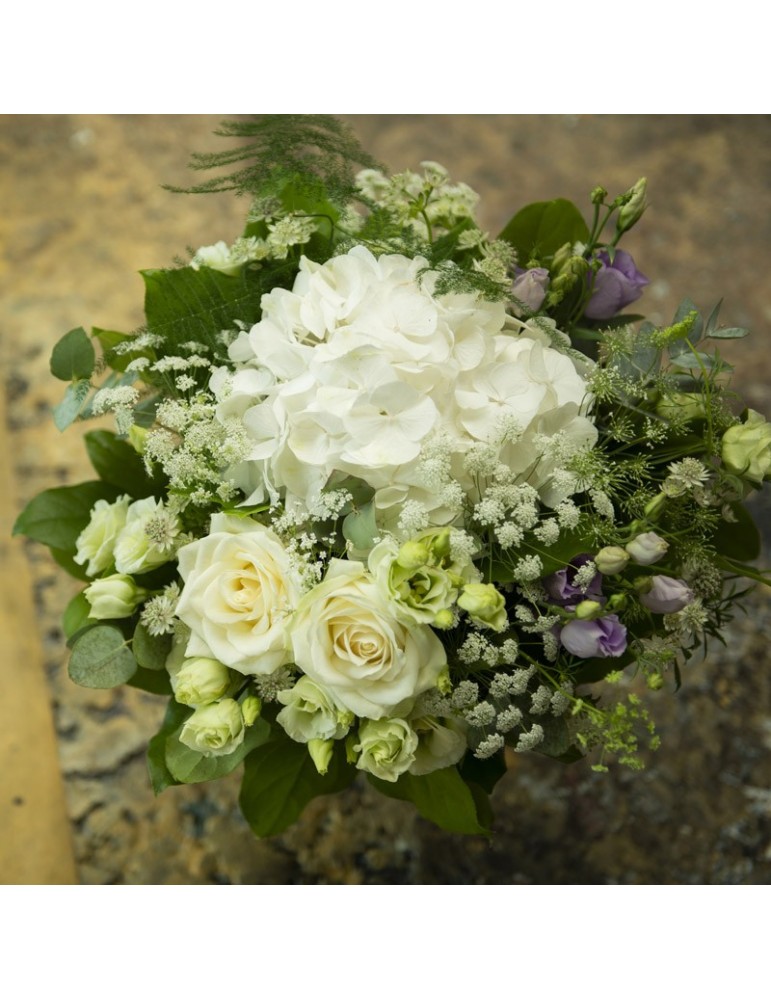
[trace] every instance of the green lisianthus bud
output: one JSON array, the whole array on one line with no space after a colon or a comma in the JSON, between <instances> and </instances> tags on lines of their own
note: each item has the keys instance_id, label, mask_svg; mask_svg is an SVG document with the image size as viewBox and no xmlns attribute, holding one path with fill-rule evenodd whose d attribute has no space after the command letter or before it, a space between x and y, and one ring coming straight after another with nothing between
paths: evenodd
<instances>
[{"instance_id":1,"label":"green lisianthus bud","mask_svg":"<svg viewBox=\"0 0 771 1000\"><path fill-rule=\"evenodd\" d=\"M725 432L722 442L722 462L730 472L759 485L764 479L771 478L771 426L759 412L749 409L744 423L734 425Z\"/></svg>"},{"instance_id":2,"label":"green lisianthus bud","mask_svg":"<svg viewBox=\"0 0 771 1000\"><path fill-rule=\"evenodd\" d=\"M95 580L85 589L84 594L90 605L89 617L96 619L119 619L131 616L139 605L147 598L149 592L137 586L131 576L124 574L112 574L114 575Z\"/></svg>"},{"instance_id":3,"label":"green lisianthus bud","mask_svg":"<svg viewBox=\"0 0 771 1000\"><path fill-rule=\"evenodd\" d=\"M447 629L452 627L454 620L454 615L450 609L443 609L438 611L434 617L433 626L440 629Z\"/></svg>"},{"instance_id":4,"label":"green lisianthus bud","mask_svg":"<svg viewBox=\"0 0 771 1000\"><path fill-rule=\"evenodd\" d=\"M128 433L128 439L129 443L139 455L143 455L145 450L146 441L150 430L133 423Z\"/></svg>"},{"instance_id":5,"label":"green lisianthus bud","mask_svg":"<svg viewBox=\"0 0 771 1000\"><path fill-rule=\"evenodd\" d=\"M595 618L602 613L603 607L598 601L590 600L583 600L575 607L575 615L578 620L590 620Z\"/></svg>"},{"instance_id":6,"label":"green lisianthus bud","mask_svg":"<svg viewBox=\"0 0 771 1000\"><path fill-rule=\"evenodd\" d=\"M186 658L170 676L175 699L178 703L197 708L216 702L226 694L231 685L231 674L227 667L216 659L205 657Z\"/></svg>"},{"instance_id":7,"label":"green lisianthus bud","mask_svg":"<svg viewBox=\"0 0 771 1000\"><path fill-rule=\"evenodd\" d=\"M608 191L601 186L597 186L591 191L590 196L591 203L594 205L601 205L608 195Z\"/></svg>"},{"instance_id":8,"label":"green lisianthus bud","mask_svg":"<svg viewBox=\"0 0 771 1000\"><path fill-rule=\"evenodd\" d=\"M250 727L260 715L262 708L262 701L257 695L248 695L241 703L241 709L245 726Z\"/></svg>"},{"instance_id":9,"label":"green lisianthus bud","mask_svg":"<svg viewBox=\"0 0 771 1000\"><path fill-rule=\"evenodd\" d=\"M474 623L500 631L506 628L508 623L505 608L505 601L503 596L492 584L476 583L465 584L462 592L457 601L459 607L466 611Z\"/></svg>"},{"instance_id":10,"label":"green lisianthus bud","mask_svg":"<svg viewBox=\"0 0 771 1000\"><path fill-rule=\"evenodd\" d=\"M307 744L308 751L315 766L318 773L323 776L327 773L334 750L334 741L331 739L310 739Z\"/></svg>"},{"instance_id":11,"label":"green lisianthus bud","mask_svg":"<svg viewBox=\"0 0 771 1000\"><path fill-rule=\"evenodd\" d=\"M620 209L617 218L617 232L622 233L632 228L641 217L647 206L647 179L642 176L624 196L627 200Z\"/></svg>"},{"instance_id":12,"label":"green lisianthus bud","mask_svg":"<svg viewBox=\"0 0 771 1000\"><path fill-rule=\"evenodd\" d=\"M607 607L613 611L621 611L625 609L628 603L628 599L626 595L621 593L612 594L608 600Z\"/></svg>"},{"instance_id":13,"label":"green lisianthus bud","mask_svg":"<svg viewBox=\"0 0 771 1000\"><path fill-rule=\"evenodd\" d=\"M417 569L427 564L430 558L428 545L417 541L407 541L399 549L396 559L396 563L403 568L408 569Z\"/></svg>"},{"instance_id":14,"label":"green lisianthus bud","mask_svg":"<svg viewBox=\"0 0 771 1000\"><path fill-rule=\"evenodd\" d=\"M597 552L593 560L599 572L605 575L614 575L622 573L629 561L630 557L628 553L622 548L618 546L606 546Z\"/></svg>"},{"instance_id":15,"label":"green lisianthus bud","mask_svg":"<svg viewBox=\"0 0 771 1000\"><path fill-rule=\"evenodd\" d=\"M450 695L453 689L453 685L450 676L449 667L445 666L437 677L436 686L440 693L444 695Z\"/></svg>"},{"instance_id":16,"label":"green lisianthus bud","mask_svg":"<svg viewBox=\"0 0 771 1000\"><path fill-rule=\"evenodd\" d=\"M650 520L657 520L660 516L667 502L667 495L660 493L645 505L644 512L646 517Z\"/></svg>"},{"instance_id":17,"label":"green lisianthus bud","mask_svg":"<svg viewBox=\"0 0 771 1000\"><path fill-rule=\"evenodd\" d=\"M704 398L700 393L672 392L667 392L659 401L656 406L656 411L659 416L670 421L679 423L705 419Z\"/></svg>"},{"instance_id":18,"label":"green lisianthus bud","mask_svg":"<svg viewBox=\"0 0 771 1000\"><path fill-rule=\"evenodd\" d=\"M186 746L207 757L223 756L233 752L243 741L245 734L242 712L237 702L232 699L224 699L219 702L196 709L183 726L179 736L180 741Z\"/></svg>"}]
</instances>

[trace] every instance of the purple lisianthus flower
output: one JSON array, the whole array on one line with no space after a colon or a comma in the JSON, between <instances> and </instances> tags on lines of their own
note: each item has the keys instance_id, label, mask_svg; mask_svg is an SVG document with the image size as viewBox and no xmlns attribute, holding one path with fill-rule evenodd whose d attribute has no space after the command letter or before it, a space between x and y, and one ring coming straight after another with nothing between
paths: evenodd
<instances>
[{"instance_id":1,"label":"purple lisianthus flower","mask_svg":"<svg viewBox=\"0 0 771 1000\"><path fill-rule=\"evenodd\" d=\"M647 609L655 613L668 614L675 613L686 607L694 598L693 592L683 580L677 579L662 575L656 575L651 578L651 586L649 592L640 594L640 601Z\"/></svg>"},{"instance_id":2,"label":"purple lisianthus flower","mask_svg":"<svg viewBox=\"0 0 771 1000\"><path fill-rule=\"evenodd\" d=\"M516 276L512 288L512 294L514 299L530 312L535 312L542 306L549 284L549 271L545 268L538 267L525 270L516 267L515 272Z\"/></svg>"},{"instance_id":3,"label":"purple lisianthus flower","mask_svg":"<svg viewBox=\"0 0 771 1000\"><path fill-rule=\"evenodd\" d=\"M627 629L621 623L617 615L613 614L593 620L574 620L569 622L562 628L559 638L561 643L570 653L583 659L613 657L621 656L625 652L627 645Z\"/></svg>"},{"instance_id":4,"label":"purple lisianthus flower","mask_svg":"<svg viewBox=\"0 0 771 1000\"><path fill-rule=\"evenodd\" d=\"M544 580L545 589L555 603L567 608L572 608L583 600L602 600L602 575L598 572L594 577L589 585L584 589L577 587L574 582L577 571L585 564L591 560L591 555L585 554L576 557L570 565L553 573Z\"/></svg>"},{"instance_id":5,"label":"purple lisianthus flower","mask_svg":"<svg viewBox=\"0 0 771 1000\"><path fill-rule=\"evenodd\" d=\"M616 250L612 262L607 251L602 251L596 256L602 265L595 275L591 288L593 292L584 312L586 318L596 320L610 319L631 303L637 300L642 294L642 289L649 284L649 279L637 269L631 255L621 250Z\"/></svg>"}]
</instances>

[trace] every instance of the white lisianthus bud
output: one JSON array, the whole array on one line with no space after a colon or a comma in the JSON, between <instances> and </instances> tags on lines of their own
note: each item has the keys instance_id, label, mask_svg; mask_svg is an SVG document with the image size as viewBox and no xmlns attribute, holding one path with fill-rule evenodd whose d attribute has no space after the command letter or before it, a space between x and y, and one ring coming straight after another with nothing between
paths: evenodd
<instances>
[{"instance_id":1,"label":"white lisianthus bud","mask_svg":"<svg viewBox=\"0 0 771 1000\"><path fill-rule=\"evenodd\" d=\"M217 701L226 694L231 685L231 676L228 668L216 659L204 657L188 658L169 676L176 701L194 708L205 706Z\"/></svg>"},{"instance_id":2,"label":"white lisianthus bud","mask_svg":"<svg viewBox=\"0 0 771 1000\"><path fill-rule=\"evenodd\" d=\"M771 426L759 412L749 409L744 423L732 426L725 432L722 442L722 462L728 470L753 482L758 484L771 476Z\"/></svg>"},{"instance_id":3,"label":"white lisianthus bud","mask_svg":"<svg viewBox=\"0 0 771 1000\"><path fill-rule=\"evenodd\" d=\"M647 206L647 179L642 176L627 193L628 199L620 209L617 218L617 229L619 233L625 232L633 227L643 214Z\"/></svg>"},{"instance_id":4,"label":"white lisianthus bud","mask_svg":"<svg viewBox=\"0 0 771 1000\"><path fill-rule=\"evenodd\" d=\"M411 720L411 724L419 736L419 745L415 752L415 759L408 771L417 776L457 764L463 756L467 748L467 743L463 725L453 718L439 719L430 716Z\"/></svg>"},{"instance_id":5,"label":"white lisianthus bud","mask_svg":"<svg viewBox=\"0 0 771 1000\"><path fill-rule=\"evenodd\" d=\"M360 754L356 764L357 768L368 772L383 780L394 782L411 767L415 760L415 753L418 747L418 736L407 722L401 719L384 718L376 720L366 720L359 728L359 742L352 749Z\"/></svg>"},{"instance_id":6,"label":"white lisianthus bud","mask_svg":"<svg viewBox=\"0 0 771 1000\"><path fill-rule=\"evenodd\" d=\"M83 592L91 607L89 617L96 619L117 619L131 616L139 605L147 598L147 591L137 586L131 576L121 574L115 574L95 581Z\"/></svg>"},{"instance_id":7,"label":"white lisianthus bud","mask_svg":"<svg viewBox=\"0 0 771 1000\"><path fill-rule=\"evenodd\" d=\"M590 620L597 617L602 613L603 607L598 601L590 600L583 600L575 607L575 617L580 620Z\"/></svg>"},{"instance_id":8,"label":"white lisianthus bud","mask_svg":"<svg viewBox=\"0 0 771 1000\"><path fill-rule=\"evenodd\" d=\"M315 740L340 739L346 735L353 719L352 713L341 711L329 692L310 678L303 675L297 682L293 688L279 692L277 698L285 707L277 714L277 721L292 739L298 742L308 742Z\"/></svg>"},{"instance_id":9,"label":"white lisianthus bud","mask_svg":"<svg viewBox=\"0 0 771 1000\"><path fill-rule=\"evenodd\" d=\"M465 585L462 592L457 601L459 607L466 611L474 623L500 631L506 628L507 622L504 596L491 584L471 583Z\"/></svg>"},{"instance_id":10,"label":"white lisianthus bud","mask_svg":"<svg viewBox=\"0 0 771 1000\"><path fill-rule=\"evenodd\" d=\"M666 554L669 548L669 544L655 532L647 532L639 535L626 544L626 550L635 562L640 565L650 565L662 559Z\"/></svg>"},{"instance_id":11,"label":"white lisianthus bud","mask_svg":"<svg viewBox=\"0 0 771 1000\"><path fill-rule=\"evenodd\" d=\"M242 713L239 704L234 699L223 699L222 701L196 709L193 714L182 727L179 738L184 745L207 757L223 756L233 752L243 742L245 731Z\"/></svg>"},{"instance_id":12,"label":"white lisianthus bud","mask_svg":"<svg viewBox=\"0 0 771 1000\"><path fill-rule=\"evenodd\" d=\"M334 740L330 739L325 740L319 739L313 739L308 741L307 748L318 773L323 776L327 773L334 750Z\"/></svg>"},{"instance_id":13,"label":"white lisianthus bud","mask_svg":"<svg viewBox=\"0 0 771 1000\"><path fill-rule=\"evenodd\" d=\"M614 575L622 573L629 561L630 557L629 553L624 549L618 546L605 546L592 558L599 572L606 575Z\"/></svg>"},{"instance_id":14,"label":"white lisianthus bud","mask_svg":"<svg viewBox=\"0 0 771 1000\"><path fill-rule=\"evenodd\" d=\"M114 547L119 534L125 526L130 499L126 494L111 503L99 499L92 509L89 523L76 540L76 554L73 560L80 565L88 563L86 571L89 576L94 576L109 568L114 562Z\"/></svg>"}]
</instances>

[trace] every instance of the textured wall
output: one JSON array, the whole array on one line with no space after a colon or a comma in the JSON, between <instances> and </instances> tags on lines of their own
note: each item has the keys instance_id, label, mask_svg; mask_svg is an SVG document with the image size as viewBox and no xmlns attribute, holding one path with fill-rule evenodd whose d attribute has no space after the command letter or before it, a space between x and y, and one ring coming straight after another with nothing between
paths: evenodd
<instances>
[{"instance_id":1,"label":"textured wall","mask_svg":"<svg viewBox=\"0 0 771 1000\"><path fill-rule=\"evenodd\" d=\"M768 679L769 605L765 592L751 599L752 618L738 620L726 633L727 650L715 650L708 662L689 666L683 692L650 696L665 745L643 774L596 775L581 763L569 769L538 757L519 758L495 797L500 821L492 841L443 835L416 818L408 805L380 800L364 783L333 800L318 800L294 830L269 842L256 843L236 812L237 781L169 790L154 800L146 778L143 753L163 711L160 701L136 691L86 691L68 682L58 618L76 587L57 572L40 546L28 545L38 613L81 881L98 883L299 882L767 882L771 873L771 692ZM229 196L194 198L166 194L159 183L186 183L188 152L216 147L210 132L219 119L203 116L4 116L0 132L2 348L17 495L23 501L42 488L90 476L78 429L59 436L47 414L59 391L47 372L50 347L63 332L80 324L129 329L141 322L140 267L168 265L184 248L236 236L245 206ZM624 244L653 282L642 302L653 319L667 320L686 293L706 310L722 294L724 321L753 327L753 338L725 351L736 366L736 384L751 405L769 411L771 305L766 277L771 256L771 119L757 117L478 116L346 116L370 150L394 169L416 166L421 159L437 159L482 194L482 223L494 233L523 202L561 195L584 205L589 190L600 182L614 194L644 174L649 177L651 210Z\"/></svg>"}]
</instances>

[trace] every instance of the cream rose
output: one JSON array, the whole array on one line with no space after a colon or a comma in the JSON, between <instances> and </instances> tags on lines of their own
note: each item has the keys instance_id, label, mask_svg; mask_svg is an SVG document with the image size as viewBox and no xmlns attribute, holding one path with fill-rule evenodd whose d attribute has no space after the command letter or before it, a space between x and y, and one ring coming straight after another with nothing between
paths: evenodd
<instances>
[{"instance_id":1,"label":"cream rose","mask_svg":"<svg viewBox=\"0 0 771 1000\"><path fill-rule=\"evenodd\" d=\"M125 525L130 501L129 495L123 495L111 504L103 499L97 501L91 512L89 523L76 540L77 552L73 560L80 565L88 564L86 571L89 576L94 577L114 564L114 548L118 537Z\"/></svg>"},{"instance_id":2,"label":"cream rose","mask_svg":"<svg viewBox=\"0 0 771 1000\"><path fill-rule=\"evenodd\" d=\"M405 626L396 619L386 599L362 563L333 559L324 581L303 596L292 622L291 639L295 663L312 679L327 689L339 704L363 718L379 719L392 713L393 709L433 686L446 662L444 647L429 626Z\"/></svg>"},{"instance_id":3,"label":"cream rose","mask_svg":"<svg viewBox=\"0 0 771 1000\"><path fill-rule=\"evenodd\" d=\"M300 591L290 567L288 555L276 533L249 519L220 514L212 516L210 535L179 549L178 556L180 574L185 582L177 608L177 616L190 627L191 633L186 652L189 657L211 657L246 675L270 674L278 667L291 661L287 633L288 617L299 599Z\"/></svg>"}]
</instances>

